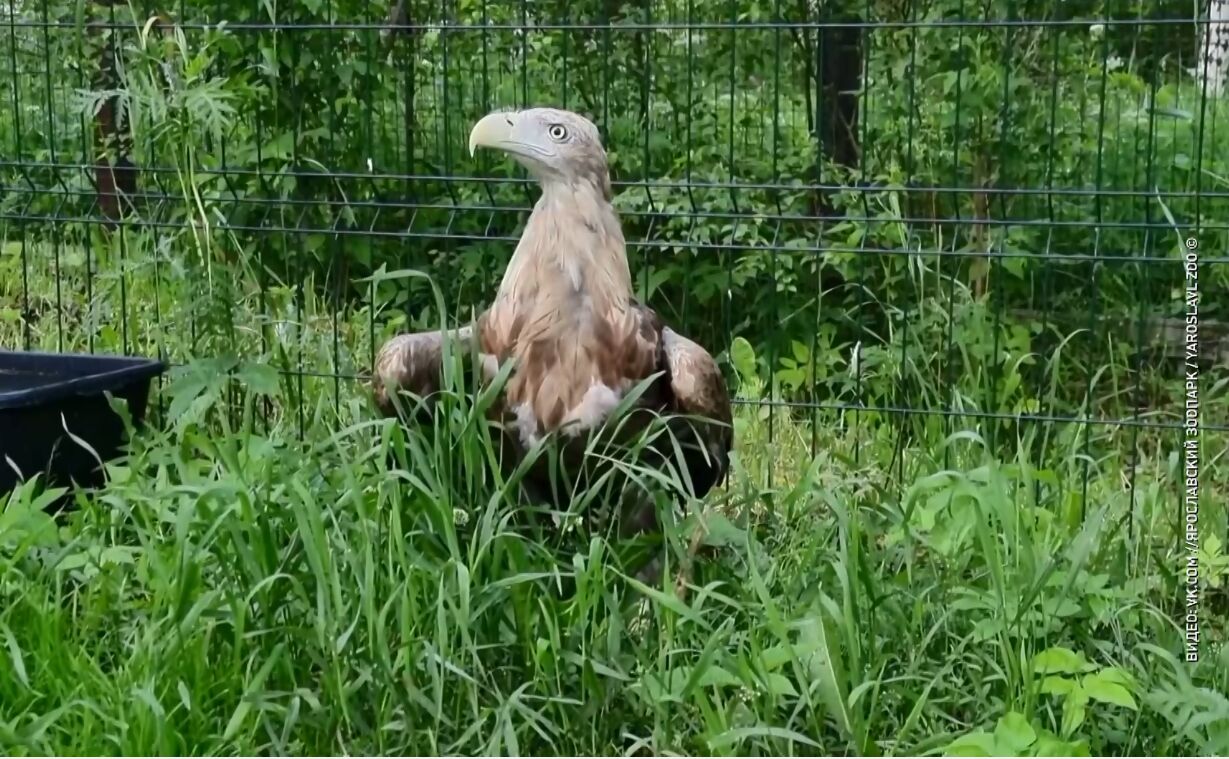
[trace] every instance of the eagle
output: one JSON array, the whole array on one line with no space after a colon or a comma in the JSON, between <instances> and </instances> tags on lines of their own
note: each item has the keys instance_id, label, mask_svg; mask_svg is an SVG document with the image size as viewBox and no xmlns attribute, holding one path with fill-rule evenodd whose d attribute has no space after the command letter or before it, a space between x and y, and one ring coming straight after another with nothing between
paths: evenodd
<instances>
[{"instance_id":1,"label":"eagle","mask_svg":"<svg viewBox=\"0 0 1229 759\"><path fill-rule=\"evenodd\" d=\"M658 314L634 297L624 235L614 206L606 152L595 124L578 114L553 108L490 112L473 126L469 139L470 156L480 147L504 152L521 164L536 181L541 191L491 304L470 323L453 330L402 334L389 339L376 355L372 391L378 409L388 417L397 414L391 395L404 390L425 399L440 388L445 339L451 339L458 354L476 353L482 378L489 383L510 362L502 394L490 412L503 424L502 449L517 462L547 437L560 446L560 459L576 463L577 479L559 487L543 456L525 475L523 485L556 508L566 509L576 490L610 462L599 457L582 463L594 435L627 440L657 419L669 427L669 434L653 438L654 467L672 463L686 488L676 496L701 498L727 477L733 440L731 404L725 380L712 354L666 325ZM661 530L656 506L643 495L620 491L621 533L631 535ZM636 392L626 419L613 420L618 406Z\"/></svg>"}]
</instances>

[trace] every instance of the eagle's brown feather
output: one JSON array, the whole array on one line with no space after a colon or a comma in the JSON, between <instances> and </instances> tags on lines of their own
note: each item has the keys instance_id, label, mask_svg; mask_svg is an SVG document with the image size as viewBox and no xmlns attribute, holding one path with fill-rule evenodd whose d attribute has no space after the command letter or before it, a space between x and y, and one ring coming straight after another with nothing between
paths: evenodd
<instances>
[{"instance_id":1,"label":"eagle's brown feather","mask_svg":"<svg viewBox=\"0 0 1229 759\"><path fill-rule=\"evenodd\" d=\"M384 342L374 361L372 387L375 403L382 413L390 416L395 414L396 410L389 391L407 391L424 399L439 390L442 377L445 333L437 330L398 335ZM472 346L473 326L467 325L447 332L447 338L452 340L454 352L468 354ZM480 353L483 377L488 381L496 375L497 366L494 357Z\"/></svg>"}]
</instances>

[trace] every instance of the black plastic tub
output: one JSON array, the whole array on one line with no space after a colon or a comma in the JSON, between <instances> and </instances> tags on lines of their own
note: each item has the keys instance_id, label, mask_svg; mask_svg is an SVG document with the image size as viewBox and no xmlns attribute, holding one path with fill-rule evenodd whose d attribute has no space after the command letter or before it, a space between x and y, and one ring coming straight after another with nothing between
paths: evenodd
<instances>
[{"instance_id":1,"label":"black plastic tub","mask_svg":"<svg viewBox=\"0 0 1229 759\"><path fill-rule=\"evenodd\" d=\"M144 420L151 381L166 370L162 361L144 358L96 355L0 351L0 497L8 493L22 481L42 472L46 485L92 487L102 484L103 474L95 457L66 433L65 429L88 444L103 462L117 457L124 442L124 424L107 401L105 393L125 400L135 426Z\"/></svg>"}]
</instances>

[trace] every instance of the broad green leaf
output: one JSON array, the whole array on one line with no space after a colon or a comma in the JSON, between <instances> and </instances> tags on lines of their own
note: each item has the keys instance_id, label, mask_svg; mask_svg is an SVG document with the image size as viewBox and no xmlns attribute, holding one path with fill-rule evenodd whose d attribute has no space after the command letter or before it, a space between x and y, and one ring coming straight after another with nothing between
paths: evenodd
<instances>
[{"instance_id":1,"label":"broad green leaf","mask_svg":"<svg viewBox=\"0 0 1229 759\"><path fill-rule=\"evenodd\" d=\"M973 757L994 756L1000 753L993 735L984 731L977 731L961 737L952 742L945 751L946 756L968 756Z\"/></svg>"},{"instance_id":2,"label":"broad green leaf","mask_svg":"<svg viewBox=\"0 0 1229 759\"><path fill-rule=\"evenodd\" d=\"M1086 671L1091 668L1083 656L1065 647L1053 647L1037 655L1034 659L1034 672L1041 674L1059 673L1064 674L1074 674Z\"/></svg>"},{"instance_id":3,"label":"broad green leaf","mask_svg":"<svg viewBox=\"0 0 1229 759\"><path fill-rule=\"evenodd\" d=\"M1136 702L1129 692L1123 685L1106 679L1099 673L1085 677L1081 684L1089 698L1106 703L1122 706L1133 710L1137 710Z\"/></svg>"},{"instance_id":4,"label":"broad green leaf","mask_svg":"<svg viewBox=\"0 0 1229 759\"><path fill-rule=\"evenodd\" d=\"M1063 737L1071 737L1084 722L1086 714L1086 705L1088 698L1087 694L1079 687L1074 687L1063 701L1062 732Z\"/></svg>"},{"instance_id":5,"label":"broad green leaf","mask_svg":"<svg viewBox=\"0 0 1229 759\"><path fill-rule=\"evenodd\" d=\"M999 719L994 734L995 739L1001 749L1006 749L1015 754L1020 754L1036 740L1037 733L1024 716L1016 712L1010 712Z\"/></svg>"},{"instance_id":6,"label":"broad green leaf","mask_svg":"<svg viewBox=\"0 0 1229 759\"><path fill-rule=\"evenodd\" d=\"M134 564L134 555L139 549L127 546L112 546L103 550L100 555L100 563L104 565L111 564Z\"/></svg>"},{"instance_id":7,"label":"broad green leaf","mask_svg":"<svg viewBox=\"0 0 1229 759\"><path fill-rule=\"evenodd\" d=\"M1133 687L1135 681L1131 675L1120 668L1116 667L1107 667L1096 673L1097 677L1108 682L1117 683L1129 688Z\"/></svg>"},{"instance_id":8,"label":"broad green leaf","mask_svg":"<svg viewBox=\"0 0 1229 759\"><path fill-rule=\"evenodd\" d=\"M812 652L808 664L809 675L819 684L810 687L818 687L820 695L831 716L847 736L852 735L852 727L843 684L843 678L839 676L829 645L828 632L820 615L817 614L806 619L801 626L800 641Z\"/></svg>"},{"instance_id":9,"label":"broad green leaf","mask_svg":"<svg viewBox=\"0 0 1229 759\"><path fill-rule=\"evenodd\" d=\"M726 515L716 511L710 511L701 517L704 533L702 544L706 546L717 546L742 545L746 543L747 535L746 531L734 525Z\"/></svg>"},{"instance_id":10,"label":"broad green leaf","mask_svg":"<svg viewBox=\"0 0 1229 759\"><path fill-rule=\"evenodd\" d=\"M756 357L755 351L748 340L740 336L734 338L731 344L730 353L731 361L740 378L745 381L757 376Z\"/></svg>"},{"instance_id":11,"label":"broad green leaf","mask_svg":"<svg viewBox=\"0 0 1229 759\"><path fill-rule=\"evenodd\" d=\"M699 685L707 687L737 687L742 685L742 681L727 670L717 665L710 665L701 676L699 680Z\"/></svg>"},{"instance_id":12,"label":"broad green leaf","mask_svg":"<svg viewBox=\"0 0 1229 759\"><path fill-rule=\"evenodd\" d=\"M791 681L783 675L778 673L769 673L765 679L768 691L775 696L782 696L797 697L798 693Z\"/></svg>"},{"instance_id":13,"label":"broad green leaf","mask_svg":"<svg viewBox=\"0 0 1229 759\"><path fill-rule=\"evenodd\" d=\"M678 676L678 670L672 670L665 680L654 673L646 673L641 679L639 683L650 700L655 702L670 701L677 701L676 690L681 689L687 673L684 672L682 677Z\"/></svg>"},{"instance_id":14,"label":"broad green leaf","mask_svg":"<svg viewBox=\"0 0 1229 759\"><path fill-rule=\"evenodd\" d=\"M1039 736L1030 753L1036 756L1057 757L1070 756L1074 757L1083 756L1088 756L1088 749L1085 741L1070 742L1064 741L1047 731Z\"/></svg>"},{"instance_id":15,"label":"broad green leaf","mask_svg":"<svg viewBox=\"0 0 1229 759\"><path fill-rule=\"evenodd\" d=\"M1064 677L1054 676L1047 676L1043 680L1039 691L1044 694L1064 695L1070 692L1075 685L1075 681Z\"/></svg>"}]
</instances>

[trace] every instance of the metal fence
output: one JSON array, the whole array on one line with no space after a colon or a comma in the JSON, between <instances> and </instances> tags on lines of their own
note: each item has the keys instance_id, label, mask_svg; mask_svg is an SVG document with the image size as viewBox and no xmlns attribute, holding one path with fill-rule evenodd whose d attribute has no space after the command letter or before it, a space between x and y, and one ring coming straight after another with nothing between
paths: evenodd
<instances>
[{"instance_id":1,"label":"metal fence","mask_svg":"<svg viewBox=\"0 0 1229 759\"><path fill-rule=\"evenodd\" d=\"M640 295L720 357L744 402L776 407L807 421L872 436L875 425L894 425L900 440L968 428L1008 441L1041 427L1040 449L1076 429L1083 446L1180 446L1186 414L1188 364L1199 371L1205 444L1225 441L1225 321L1229 314L1229 100L1201 63L1224 37L1187 2L1160 2L1145 13L1126 3L944 0L543 2L310 0L173 4L12 0L0 12L1 344L33 348L157 354L174 363L232 357L278 368L287 390L272 412L296 416L323 397L342 406L383 338L436 321L431 295L422 282L371 275L411 267L432 273L459 317L489 299L534 196L530 182L505 162L464 151L469 125L492 108L550 104L589 114L604 133ZM1198 259L1199 355L1188 360L1188 262Z\"/></svg>"}]
</instances>

